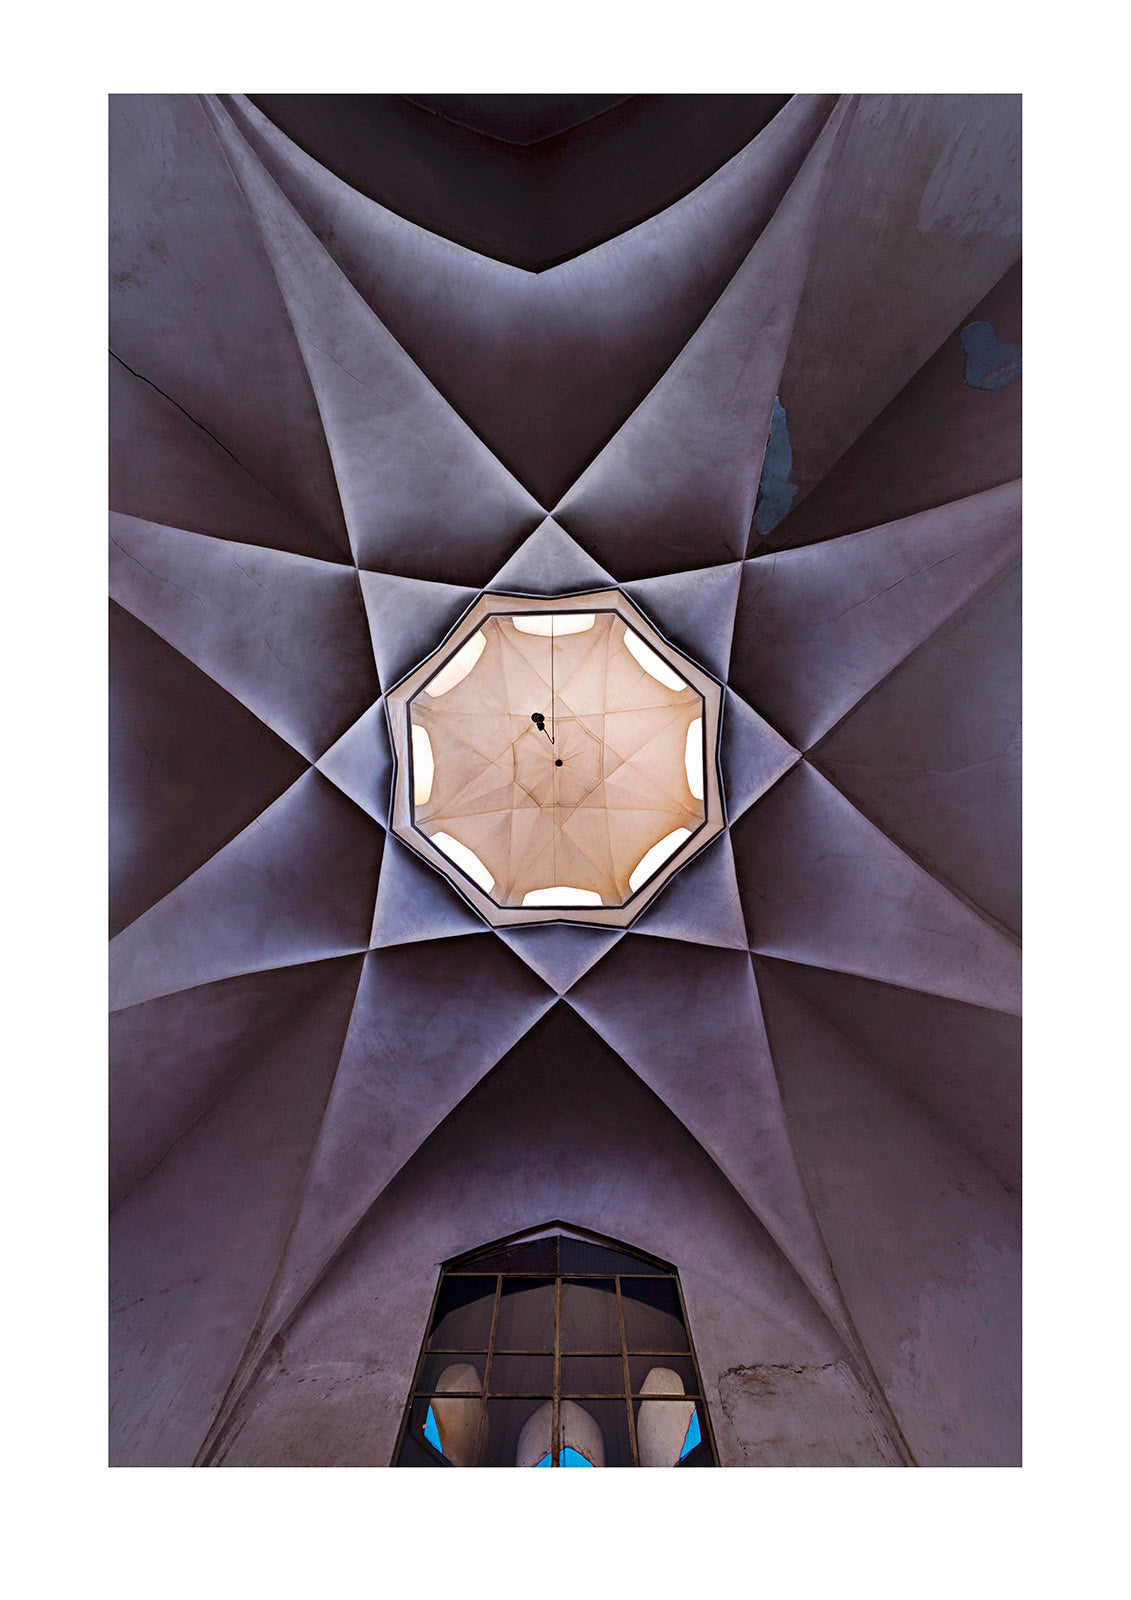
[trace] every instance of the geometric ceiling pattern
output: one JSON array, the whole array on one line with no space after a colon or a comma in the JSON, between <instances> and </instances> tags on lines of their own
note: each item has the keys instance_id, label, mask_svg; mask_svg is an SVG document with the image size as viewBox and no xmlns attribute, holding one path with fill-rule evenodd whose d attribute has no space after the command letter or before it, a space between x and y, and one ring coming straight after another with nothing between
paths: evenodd
<instances>
[{"instance_id":1,"label":"geometric ceiling pattern","mask_svg":"<svg viewBox=\"0 0 1131 1600\"><path fill-rule=\"evenodd\" d=\"M485 595L441 649L385 697L398 774L391 815L397 836L425 855L494 926L553 921L627 925L670 876L723 827L716 758L721 687L674 652L614 588L558 601L550 612L545 599Z\"/></svg>"},{"instance_id":2,"label":"geometric ceiling pattern","mask_svg":"<svg viewBox=\"0 0 1131 1600\"><path fill-rule=\"evenodd\" d=\"M562 165L544 193L548 256L506 229L511 178L500 178L471 243L468 219L391 204L319 140L317 108L208 95L116 98L112 190L112 1159L116 1461L207 1464L268 1355L401 1172L532 1030L584 1023L696 1142L834 1329L908 1463L936 1459L895 1353L906 1338L887 1270L912 1168L873 1191L866 1090L924 1119L936 1163L973 1159L992 1189L995 1238L1015 1228L1018 1168L1017 578L1020 530L1017 380L979 388L960 337L972 321L1019 342L1015 102L1011 97L739 96L674 189L644 161L635 206L595 188L593 222L569 235L579 181ZM556 597L615 590L663 640L719 684L718 829L624 926L495 925L392 831L395 764L385 698L485 596ZM642 140L627 97L585 107L576 124L500 135L481 96L475 150L570 148L571 130ZM924 1282L948 1282L927 1217L906 1215ZM424 117L438 135L451 108L396 103L387 139ZM956 1313L941 1367L978 1341ZM956 1460L983 1459L957 1426ZM469 129L454 116L453 173ZM1014 1450L1004 1422L988 1456Z\"/></svg>"}]
</instances>

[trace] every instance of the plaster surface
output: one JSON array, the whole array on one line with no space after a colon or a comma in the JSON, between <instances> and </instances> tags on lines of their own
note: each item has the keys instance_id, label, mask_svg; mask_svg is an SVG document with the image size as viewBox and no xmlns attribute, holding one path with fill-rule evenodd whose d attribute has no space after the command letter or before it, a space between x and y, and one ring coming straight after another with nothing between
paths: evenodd
<instances>
[{"instance_id":1,"label":"plaster surface","mask_svg":"<svg viewBox=\"0 0 1131 1600\"><path fill-rule=\"evenodd\" d=\"M723 1465L740 1465L748 1456L789 1457L792 1465L895 1458L896 1451L869 1392L807 1290L699 1146L664 1107L568 1008L559 1006L442 1125L357 1228L326 1276L273 1346L217 1452L222 1464L387 1464L392 1455L441 1261L539 1220L550 1221L554 1204L565 1206L565 1220L651 1252L662 1241L680 1258L682 1290ZM827 1389L826 1369L840 1365L840 1387L833 1404L809 1400L807 1420L787 1445L772 1414L734 1402L734 1367L796 1365L795 1389Z\"/></svg>"},{"instance_id":2,"label":"plaster surface","mask_svg":"<svg viewBox=\"0 0 1131 1600\"><path fill-rule=\"evenodd\" d=\"M112 688L112 1450L115 1464L379 1464L389 1461L441 1262L556 1218L677 1264L724 1465L1010 1465L1019 1459L1016 1247L1019 1176L1017 713L1019 258L1016 96L618 96L603 107L530 97L114 96L111 104ZM542 922L500 927L396 835L397 686L477 605L602 592L629 598L668 649L703 667L721 740L705 804L719 831L686 854L626 927ZM788 506L759 534L754 510L782 481L788 426Z\"/></svg>"}]
</instances>

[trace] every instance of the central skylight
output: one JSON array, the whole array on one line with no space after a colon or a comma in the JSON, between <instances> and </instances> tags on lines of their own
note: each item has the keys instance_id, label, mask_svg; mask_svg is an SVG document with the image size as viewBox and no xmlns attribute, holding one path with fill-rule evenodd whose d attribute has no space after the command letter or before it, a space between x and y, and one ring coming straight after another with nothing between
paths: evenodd
<instances>
[{"instance_id":1,"label":"central skylight","mask_svg":"<svg viewBox=\"0 0 1131 1600\"><path fill-rule=\"evenodd\" d=\"M571 600L549 601L485 595L446 644L388 698L400 766L394 820L399 834L436 864L491 921L569 920L626 922L648 893L720 826L714 748L719 692L713 681L669 646L618 591Z\"/></svg>"}]
</instances>

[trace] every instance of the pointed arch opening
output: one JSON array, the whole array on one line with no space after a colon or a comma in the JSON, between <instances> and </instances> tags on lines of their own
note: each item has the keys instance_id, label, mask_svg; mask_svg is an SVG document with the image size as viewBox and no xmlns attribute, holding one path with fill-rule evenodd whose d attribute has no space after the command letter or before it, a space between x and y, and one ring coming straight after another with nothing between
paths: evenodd
<instances>
[{"instance_id":1,"label":"pointed arch opening","mask_svg":"<svg viewBox=\"0 0 1131 1600\"><path fill-rule=\"evenodd\" d=\"M571 1467L714 1466L717 1458L676 1267L628 1246L557 1222L494 1242L444 1264L394 1454L394 1465Z\"/></svg>"}]
</instances>

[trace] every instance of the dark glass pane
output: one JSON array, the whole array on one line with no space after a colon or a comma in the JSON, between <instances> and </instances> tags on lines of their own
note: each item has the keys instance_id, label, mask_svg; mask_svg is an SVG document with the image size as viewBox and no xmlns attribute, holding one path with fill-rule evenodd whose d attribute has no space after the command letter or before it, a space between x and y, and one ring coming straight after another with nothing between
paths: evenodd
<instances>
[{"instance_id":1,"label":"dark glass pane","mask_svg":"<svg viewBox=\"0 0 1131 1600\"><path fill-rule=\"evenodd\" d=\"M591 1459L593 1432L598 1432L605 1461L595 1460L593 1465L626 1466L632 1465L626 1405L623 1400L605 1399L563 1400L561 1404L563 1446L574 1447Z\"/></svg>"},{"instance_id":2,"label":"dark glass pane","mask_svg":"<svg viewBox=\"0 0 1131 1600\"><path fill-rule=\"evenodd\" d=\"M586 1357L563 1357L561 1365L561 1394L574 1396L624 1394L623 1364L620 1355Z\"/></svg>"},{"instance_id":3,"label":"dark glass pane","mask_svg":"<svg viewBox=\"0 0 1131 1600\"><path fill-rule=\"evenodd\" d=\"M636 1258L589 1242L563 1237L561 1241L561 1272L567 1274L605 1274L628 1273L647 1274L660 1273L663 1269L651 1265Z\"/></svg>"},{"instance_id":4,"label":"dark glass pane","mask_svg":"<svg viewBox=\"0 0 1131 1600\"><path fill-rule=\"evenodd\" d=\"M620 1352L620 1341L614 1281L610 1280L564 1281L562 1285L562 1349L566 1351Z\"/></svg>"},{"instance_id":5,"label":"dark glass pane","mask_svg":"<svg viewBox=\"0 0 1131 1600\"><path fill-rule=\"evenodd\" d=\"M496 1350L519 1350L552 1351L554 1346L554 1312L555 1286L553 1281L518 1279L503 1279L495 1344Z\"/></svg>"},{"instance_id":6,"label":"dark glass pane","mask_svg":"<svg viewBox=\"0 0 1131 1600\"><path fill-rule=\"evenodd\" d=\"M643 1356L630 1356L629 1361L630 1380L634 1396L640 1392L648 1378L648 1374L658 1368L675 1373L682 1384L684 1394L696 1394L698 1387L693 1364L690 1357L672 1355L663 1357ZM648 1393L654 1393L662 1379L656 1379L649 1387Z\"/></svg>"},{"instance_id":7,"label":"dark glass pane","mask_svg":"<svg viewBox=\"0 0 1131 1600\"><path fill-rule=\"evenodd\" d=\"M545 1394L553 1388L553 1355L503 1354L496 1353L492 1364L490 1380L490 1393L495 1394L519 1394L524 1395Z\"/></svg>"},{"instance_id":8,"label":"dark glass pane","mask_svg":"<svg viewBox=\"0 0 1131 1600\"><path fill-rule=\"evenodd\" d=\"M486 1357L483 1352L466 1355L434 1354L425 1357L417 1387L417 1394L430 1394L437 1391L481 1393L483 1374L485 1370Z\"/></svg>"},{"instance_id":9,"label":"dark glass pane","mask_svg":"<svg viewBox=\"0 0 1131 1600\"><path fill-rule=\"evenodd\" d=\"M685 1351L690 1347L683 1325L675 1282L669 1278L637 1279L623 1278L621 1286L627 1345L630 1351Z\"/></svg>"},{"instance_id":10,"label":"dark glass pane","mask_svg":"<svg viewBox=\"0 0 1131 1600\"><path fill-rule=\"evenodd\" d=\"M478 1271L553 1274L557 1272L557 1258L558 1238L554 1236L530 1241L517 1243L481 1254L458 1265L454 1270L460 1273Z\"/></svg>"},{"instance_id":11,"label":"dark glass pane","mask_svg":"<svg viewBox=\"0 0 1131 1600\"><path fill-rule=\"evenodd\" d=\"M487 1348L491 1327L496 1279L488 1277L446 1277L443 1281L429 1342L431 1349L477 1350Z\"/></svg>"},{"instance_id":12,"label":"dark glass pane","mask_svg":"<svg viewBox=\"0 0 1131 1600\"><path fill-rule=\"evenodd\" d=\"M441 1467L449 1464L429 1446L418 1441L409 1429L406 1433L396 1465L415 1467Z\"/></svg>"},{"instance_id":13,"label":"dark glass pane","mask_svg":"<svg viewBox=\"0 0 1131 1600\"><path fill-rule=\"evenodd\" d=\"M533 1466L551 1449L553 1405L552 1399L551 1398L489 1399L487 1403L487 1433L481 1457L481 1465L513 1467L519 1464L518 1456L520 1439L524 1447L525 1458L523 1464ZM529 1432L523 1433L529 1423Z\"/></svg>"},{"instance_id":14,"label":"dark glass pane","mask_svg":"<svg viewBox=\"0 0 1131 1600\"><path fill-rule=\"evenodd\" d=\"M651 1397L634 1401L634 1413L639 1457L641 1466L711 1465L712 1461L702 1403L675 1398Z\"/></svg>"}]
</instances>

